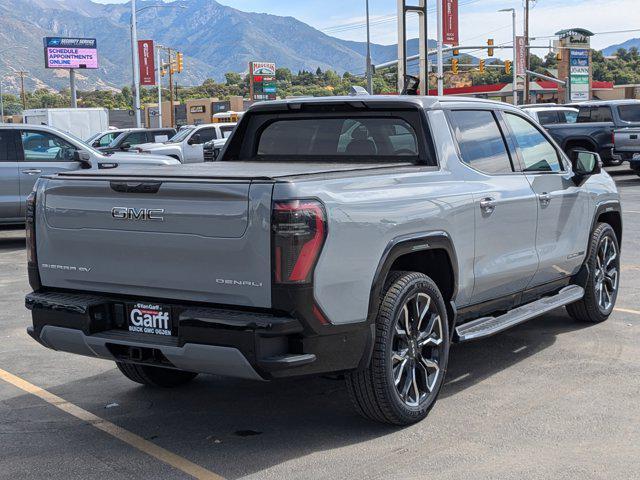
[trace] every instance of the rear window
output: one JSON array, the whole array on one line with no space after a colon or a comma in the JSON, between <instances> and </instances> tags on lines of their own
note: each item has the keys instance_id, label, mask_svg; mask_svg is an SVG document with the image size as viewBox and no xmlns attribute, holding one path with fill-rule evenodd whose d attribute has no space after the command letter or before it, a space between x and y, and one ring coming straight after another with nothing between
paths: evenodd
<instances>
[{"instance_id":1,"label":"rear window","mask_svg":"<svg viewBox=\"0 0 640 480\"><path fill-rule=\"evenodd\" d=\"M629 122L640 123L640 104L633 105L622 105L618 107L619 117L624 121Z\"/></svg>"},{"instance_id":2,"label":"rear window","mask_svg":"<svg viewBox=\"0 0 640 480\"><path fill-rule=\"evenodd\" d=\"M577 119L577 123L588 123L609 122L613 122L611 108L607 106L600 106L596 107L579 107L579 113Z\"/></svg>"},{"instance_id":3,"label":"rear window","mask_svg":"<svg viewBox=\"0 0 640 480\"><path fill-rule=\"evenodd\" d=\"M416 131L408 122L401 118L384 118L342 117L340 118L308 118L276 120L270 123L262 130L257 143L257 156L294 158L299 157L337 157L341 159L354 158L360 161L396 160L406 162L419 157L419 144Z\"/></svg>"}]
</instances>

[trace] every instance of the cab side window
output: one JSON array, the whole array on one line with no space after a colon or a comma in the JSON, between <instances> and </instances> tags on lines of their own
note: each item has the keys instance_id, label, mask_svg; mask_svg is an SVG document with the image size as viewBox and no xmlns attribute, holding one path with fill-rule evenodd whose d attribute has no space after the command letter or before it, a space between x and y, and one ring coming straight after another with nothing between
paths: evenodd
<instances>
[{"instance_id":1,"label":"cab side window","mask_svg":"<svg viewBox=\"0 0 640 480\"><path fill-rule=\"evenodd\" d=\"M22 130L21 133L22 146L24 151L24 161L29 162L55 162L74 161L74 155L77 149L65 140L51 133L43 131L38 131Z\"/></svg>"},{"instance_id":2,"label":"cab side window","mask_svg":"<svg viewBox=\"0 0 640 480\"><path fill-rule=\"evenodd\" d=\"M131 146L135 146L144 143L146 143L147 139L147 137L146 132L135 132L130 134L123 140L122 144L127 143L131 145Z\"/></svg>"},{"instance_id":3,"label":"cab side window","mask_svg":"<svg viewBox=\"0 0 640 480\"><path fill-rule=\"evenodd\" d=\"M203 129L198 132L200 136L200 141L201 143L205 143L216 139L217 137L216 129L214 128L206 128L208 129Z\"/></svg>"},{"instance_id":4,"label":"cab side window","mask_svg":"<svg viewBox=\"0 0 640 480\"><path fill-rule=\"evenodd\" d=\"M14 134L12 130L0 130L0 162L18 162L17 156L15 151Z\"/></svg>"},{"instance_id":5,"label":"cab side window","mask_svg":"<svg viewBox=\"0 0 640 480\"><path fill-rule=\"evenodd\" d=\"M519 116L507 112L504 116L507 124L510 128L515 142L521 154L524 165L524 172L559 172L563 170L557 150L535 126L527 120Z\"/></svg>"},{"instance_id":6,"label":"cab side window","mask_svg":"<svg viewBox=\"0 0 640 480\"><path fill-rule=\"evenodd\" d=\"M513 173L514 169L508 153L504 138L493 113L487 110L455 110L450 112L450 119L460 151L463 162L476 169L485 173L494 174Z\"/></svg>"}]
</instances>

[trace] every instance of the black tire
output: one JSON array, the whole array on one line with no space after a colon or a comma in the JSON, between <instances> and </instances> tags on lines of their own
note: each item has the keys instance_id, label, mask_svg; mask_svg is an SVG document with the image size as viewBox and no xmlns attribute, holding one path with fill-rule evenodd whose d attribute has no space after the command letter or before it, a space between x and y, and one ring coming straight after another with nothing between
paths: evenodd
<instances>
[{"instance_id":1,"label":"black tire","mask_svg":"<svg viewBox=\"0 0 640 480\"><path fill-rule=\"evenodd\" d=\"M376 335L373 354L367 369L349 372L345 376L348 392L357 412L366 418L379 422L403 426L415 423L425 418L434 405L444 381L449 355L450 339L447 314L443 297L436 284L426 275L414 272L394 272L386 283L376 322ZM410 306L416 312L423 312L406 319L410 327L402 327L405 316L405 305ZM401 396L408 380L412 391ZM428 369L434 367L434 363L437 368L430 377ZM399 350L404 350L404 357L397 355ZM430 299L428 304L425 300L426 296ZM396 378L401 385L397 387ZM424 392L420 391L420 387L424 387ZM425 322L419 318L430 320Z\"/></svg>"},{"instance_id":2,"label":"black tire","mask_svg":"<svg viewBox=\"0 0 640 480\"><path fill-rule=\"evenodd\" d=\"M146 365L142 365L120 362L116 362L118 369L129 379L135 382L148 386L168 388L180 386L189 382L195 378L198 374L197 373Z\"/></svg>"},{"instance_id":3,"label":"black tire","mask_svg":"<svg viewBox=\"0 0 640 480\"><path fill-rule=\"evenodd\" d=\"M616 233L610 225L605 223L598 223L591 235L586 263L589 269L589 277L586 284L584 297L579 301L567 306L566 308L570 316L576 320L593 323L599 323L607 320L614 308L619 288L620 262L620 251ZM609 253L613 247L615 253L615 257L608 267L600 270L599 266L602 262L601 252L605 242L610 242ZM610 274L615 268L615 281L610 280ZM601 298L600 285L603 290L604 297ZM602 298L606 301L603 306Z\"/></svg>"}]
</instances>

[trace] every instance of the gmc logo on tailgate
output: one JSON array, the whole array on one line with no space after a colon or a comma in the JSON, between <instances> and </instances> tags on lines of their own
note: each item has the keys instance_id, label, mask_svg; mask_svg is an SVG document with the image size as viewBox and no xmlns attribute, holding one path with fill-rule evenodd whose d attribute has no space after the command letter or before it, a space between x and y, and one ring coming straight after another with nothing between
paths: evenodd
<instances>
[{"instance_id":1,"label":"gmc logo on tailgate","mask_svg":"<svg viewBox=\"0 0 640 480\"><path fill-rule=\"evenodd\" d=\"M126 207L115 207L111 209L112 218L120 220L147 221L164 221L163 215L165 211L164 209L153 209L139 208L141 209Z\"/></svg>"}]
</instances>

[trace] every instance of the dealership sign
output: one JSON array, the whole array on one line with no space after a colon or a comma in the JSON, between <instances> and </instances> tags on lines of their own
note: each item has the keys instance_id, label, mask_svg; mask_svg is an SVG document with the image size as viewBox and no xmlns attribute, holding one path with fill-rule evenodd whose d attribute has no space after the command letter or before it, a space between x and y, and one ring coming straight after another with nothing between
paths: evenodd
<instances>
[{"instance_id":1,"label":"dealership sign","mask_svg":"<svg viewBox=\"0 0 640 480\"><path fill-rule=\"evenodd\" d=\"M445 44L454 45L459 45L459 29L458 6L458 0L442 0L443 22L443 38Z\"/></svg>"},{"instance_id":2,"label":"dealership sign","mask_svg":"<svg viewBox=\"0 0 640 480\"><path fill-rule=\"evenodd\" d=\"M516 71L517 75L525 75L527 67L527 49L526 40L524 36L516 36Z\"/></svg>"},{"instance_id":3,"label":"dealership sign","mask_svg":"<svg viewBox=\"0 0 640 480\"><path fill-rule=\"evenodd\" d=\"M98 69L98 64L97 43L95 38L74 38L52 37L45 37L44 43L45 67L57 69Z\"/></svg>"},{"instance_id":4,"label":"dealership sign","mask_svg":"<svg viewBox=\"0 0 640 480\"><path fill-rule=\"evenodd\" d=\"M139 40L138 43L139 68L140 74L140 84L143 86L156 86L155 73L154 44L152 40Z\"/></svg>"},{"instance_id":5,"label":"dealership sign","mask_svg":"<svg viewBox=\"0 0 640 480\"><path fill-rule=\"evenodd\" d=\"M590 99L590 77L589 73L590 63L590 49L570 49L570 65L571 101L585 101Z\"/></svg>"},{"instance_id":6,"label":"dealership sign","mask_svg":"<svg viewBox=\"0 0 640 480\"><path fill-rule=\"evenodd\" d=\"M265 62L250 62L249 67L250 80L251 100L275 100L277 97L277 85L275 76L276 72L276 67L275 63Z\"/></svg>"}]
</instances>

